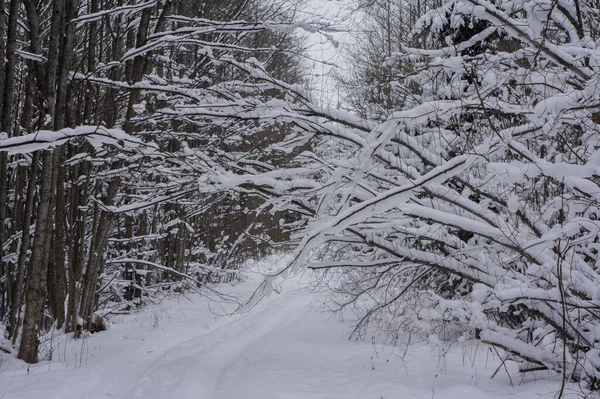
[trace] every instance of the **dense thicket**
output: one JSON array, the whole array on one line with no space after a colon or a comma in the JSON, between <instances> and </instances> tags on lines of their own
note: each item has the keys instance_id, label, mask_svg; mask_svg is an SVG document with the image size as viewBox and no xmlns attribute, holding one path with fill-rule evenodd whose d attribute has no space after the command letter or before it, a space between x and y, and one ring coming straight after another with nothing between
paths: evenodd
<instances>
[{"instance_id":1,"label":"dense thicket","mask_svg":"<svg viewBox=\"0 0 600 399\"><path fill-rule=\"evenodd\" d=\"M183 286L233 280L240 260L265 253L269 244L289 239L281 220L293 221L292 215L274 211L257 196L250 193L210 193L200 191L198 177L224 163L236 162L243 156L259 161L264 148L284 135L287 127L206 116L192 120L178 111L188 104L216 104L234 99L241 101L270 96L268 91L234 63L238 62L261 65L267 73L294 83L302 83L299 41L293 33L294 4L287 2L166 0L142 2L114 0L1 0L0 5L0 103L1 107L0 176L0 238L2 253L0 265L0 317L6 326L5 337L18 347L21 360L37 362L42 333L53 326L68 332L102 328L101 316L126 311L151 294L178 291Z\"/></svg>"},{"instance_id":2,"label":"dense thicket","mask_svg":"<svg viewBox=\"0 0 600 399\"><path fill-rule=\"evenodd\" d=\"M562 373L564 379L585 379L595 389L600 376L598 235L599 91L598 14L593 2L454 0L435 4L416 20L409 35L394 40L392 50L361 54L368 64L357 63L355 114L318 107L308 99L294 109L298 126L296 141L317 141L316 151L299 154L305 164L291 172L279 169L244 178L243 183L265 186L312 216L292 264L278 275L283 276L303 265L327 271L335 291L334 302L340 309L353 308L359 315L357 333L374 319L397 339L405 335L456 339L474 337L504 350L524 371L550 369ZM274 276L266 280L256 296L271 290Z\"/></svg>"}]
</instances>

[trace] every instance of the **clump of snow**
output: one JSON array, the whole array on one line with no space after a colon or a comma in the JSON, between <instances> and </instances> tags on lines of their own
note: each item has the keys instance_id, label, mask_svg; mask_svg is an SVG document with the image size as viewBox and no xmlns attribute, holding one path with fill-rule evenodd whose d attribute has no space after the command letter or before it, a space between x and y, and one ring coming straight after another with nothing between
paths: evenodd
<instances>
[{"instance_id":1,"label":"clump of snow","mask_svg":"<svg viewBox=\"0 0 600 399\"><path fill-rule=\"evenodd\" d=\"M515 213L518 211L519 207L519 197L516 195L511 195L508 199L507 204L508 208L511 213Z\"/></svg>"}]
</instances>

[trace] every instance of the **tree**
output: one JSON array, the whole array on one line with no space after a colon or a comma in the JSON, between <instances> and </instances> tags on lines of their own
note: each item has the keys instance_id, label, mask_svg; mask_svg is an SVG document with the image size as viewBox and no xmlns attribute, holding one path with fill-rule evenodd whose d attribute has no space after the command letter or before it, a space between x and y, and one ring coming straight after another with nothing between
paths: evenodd
<instances>
[{"instance_id":1,"label":"tree","mask_svg":"<svg viewBox=\"0 0 600 399\"><path fill-rule=\"evenodd\" d=\"M414 94L405 80L414 72L412 63L400 56L403 46L409 43L411 31L417 19L426 11L441 5L439 1L375 0L369 2L354 13L357 23L363 30L346 50L349 70L338 74L338 85L345 94L344 101L355 112L367 119L383 121L393 112L404 107L408 97Z\"/></svg>"},{"instance_id":2,"label":"tree","mask_svg":"<svg viewBox=\"0 0 600 399\"><path fill-rule=\"evenodd\" d=\"M302 211L311 218L291 265L265 281L248 307L271 289L274 277L286 275L304 265L337 273L340 307L355 306L361 315L358 331L375 318L416 329L427 335L452 330L476 337L521 359L522 371L543 368L559 371L565 379L586 379L595 390L599 373L595 331L598 324L597 215L598 126L594 115L598 106L595 28L583 17L594 11L578 1L551 3L534 0L517 4L470 0L449 2L422 15L398 58L415 66L398 86L414 94L401 100L405 109L392 112L384 122L362 119L337 110L322 108L311 102L309 95L266 76L261 78L297 99L300 104L261 104L271 115L294 122L297 127L287 149L291 152L299 143L318 142L320 151L299 153L303 167L291 170L269 167L237 177L223 171L212 179L216 187L253 188L276 198L274 202ZM239 106L236 116L250 118L253 114ZM415 308L408 298L417 298L421 308Z\"/></svg>"},{"instance_id":3,"label":"tree","mask_svg":"<svg viewBox=\"0 0 600 399\"><path fill-rule=\"evenodd\" d=\"M54 326L79 336L83 330L94 331L103 326L98 321L103 315L140 305L141 297L192 287L213 294L207 284L236 278L235 263L256 252L247 242L265 237L255 227L262 223L282 235L280 225L256 197L229 197L201 192L197 179L214 165L248 154L262 154L261 144L253 145L252 134L280 136L284 127L228 122L221 118L186 119L176 117L172 111L192 100L197 104L216 104L224 98L269 97L244 71L228 63L232 60L261 63L273 74L300 83L300 67L293 61L301 52L299 41L292 33L294 10L292 3L239 1L205 2L186 0L153 3L113 1L3 1L0 10L0 102L2 106L0 150L0 239L4 253L0 265L0 316L8 322L7 335L15 345L20 334L19 358L32 363L39 359L41 335ZM230 220L243 220L230 226L229 237L216 235L209 223L221 223L225 219L214 211L214 220L206 222L207 210L229 207Z\"/></svg>"}]
</instances>

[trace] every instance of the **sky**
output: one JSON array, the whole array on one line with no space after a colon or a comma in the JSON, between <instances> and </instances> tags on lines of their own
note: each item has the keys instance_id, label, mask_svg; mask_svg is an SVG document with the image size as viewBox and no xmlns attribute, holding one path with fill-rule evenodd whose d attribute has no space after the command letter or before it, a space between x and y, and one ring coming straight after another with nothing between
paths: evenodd
<instances>
[{"instance_id":1,"label":"sky","mask_svg":"<svg viewBox=\"0 0 600 399\"><path fill-rule=\"evenodd\" d=\"M337 106L341 100L338 92L333 74L344 70L347 66L347 62L344 56L344 49L350 44L351 34L344 32L332 32L329 38L321 34L310 34L307 38L308 56L314 60L309 62L310 70L306 72L311 78L311 85L319 102L324 105ZM348 0L339 1L335 0L312 0L305 3L299 17L310 21L319 20L331 24L333 28L343 30L347 29L347 23L350 9ZM335 44L331 39L335 40Z\"/></svg>"}]
</instances>

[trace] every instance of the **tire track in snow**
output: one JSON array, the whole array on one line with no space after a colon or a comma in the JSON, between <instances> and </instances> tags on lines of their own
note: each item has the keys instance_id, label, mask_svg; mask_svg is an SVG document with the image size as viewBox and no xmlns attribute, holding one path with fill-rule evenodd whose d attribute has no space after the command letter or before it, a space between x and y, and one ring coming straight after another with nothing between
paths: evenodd
<instances>
[{"instance_id":1,"label":"tire track in snow","mask_svg":"<svg viewBox=\"0 0 600 399\"><path fill-rule=\"evenodd\" d=\"M156 398L164 399L168 398L185 399L189 398L200 399L209 399L213 397L225 372L250 345L266 335L290 324L299 319L307 312L311 297L301 290L290 289L275 298L270 298L256 309L235 319L211 331L174 346L153 363L138 379L126 397L147 399Z\"/></svg>"}]
</instances>

